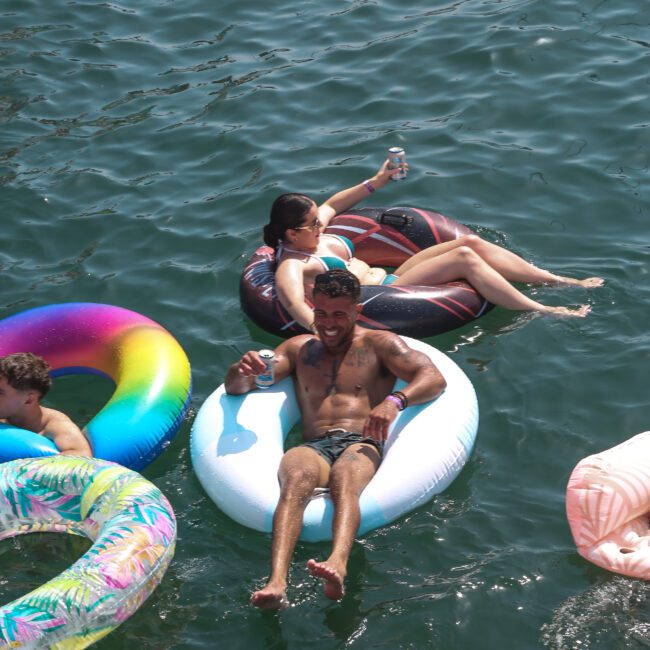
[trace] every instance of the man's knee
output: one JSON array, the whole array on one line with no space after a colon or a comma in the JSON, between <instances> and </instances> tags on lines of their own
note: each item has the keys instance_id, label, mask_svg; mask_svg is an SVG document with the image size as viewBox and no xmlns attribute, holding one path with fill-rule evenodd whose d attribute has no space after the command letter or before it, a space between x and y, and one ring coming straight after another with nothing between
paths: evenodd
<instances>
[{"instance_id":1,"label":"man's knee","mask_svg":"<svg viewBox=\"0 0 650 650\"><path fill-rule=\"evenodd\" d=\"M279 476L282 496L298 497L302 498L310 495L314 488L318 486L323 482L324 464L315 452L312 454L297 453L293 454L287 453L283 459L280 467Z\"/></svg>"},{"instance_id":2,"label":"man's knee","mask_svg":"<svg viewBox=\"0 0 650 650\"><path fill-rule=\"evenodd\" d=\"M317 485L319 478L319 473L317 468L313 467L307 468L292 468L284 472L281 478L281 486L283 493L285 490L298 488L302 486Z\"/></svg>"}]
</instances>

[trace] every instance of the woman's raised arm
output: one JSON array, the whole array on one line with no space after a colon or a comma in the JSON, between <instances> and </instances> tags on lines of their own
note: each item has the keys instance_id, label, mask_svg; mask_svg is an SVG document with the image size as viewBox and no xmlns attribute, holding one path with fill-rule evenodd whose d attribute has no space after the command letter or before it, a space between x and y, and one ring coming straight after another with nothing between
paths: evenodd
<instances>
[{"instance_id":1,"label":"woman's raised arm","mask_svg":"<svg viewBox=\"0 0 650 650\"><path fill-rule=\"evenodd\" d=\"M372 193L376 190L386 185L390 180L393 175L400 172L400 168L388 169L389 160L387 158L374 176L356 185L340 191L328 199L318 207L318 217L324 229L327 226L330 220L336 215L352 207Z\"/></svg>"}]
</instances>

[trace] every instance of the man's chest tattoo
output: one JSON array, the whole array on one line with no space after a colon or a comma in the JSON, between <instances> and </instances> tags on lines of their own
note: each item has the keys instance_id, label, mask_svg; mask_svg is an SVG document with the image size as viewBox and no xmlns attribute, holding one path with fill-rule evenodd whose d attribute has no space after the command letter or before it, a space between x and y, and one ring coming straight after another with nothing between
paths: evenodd
<instances>
[{"instance_id":1,"label":"man's chest tattoo","mask_svg":"<svg viewBox=\"0 0 650 650\"><path fill-rule=\"evenodd\" d=\"M324 373L327 380L327 383L325 387L325 395L329 396L335 392L336 392L336 383L338 376L339 369L341 364L341 361L334 358L331 363L330 369Z\"/></svg>"},{"instance_id":2,"label":"man's chest tattoo","mask_svg":"<svg viewBox=\"0 0 650 650\"><path fill-rule=\"evenodd\" d=\"M361 345L350 350L342 356L330 357L317 342L308 346L303 357L303 362L305 366L318 370L323 378L323 390L326 397L340 391L337 385L341 368L345 366L347 378L354 382L354 391L357 396L362 388L363 376L365 376L364 369L368 370L375 361L370 347L366 345Z\"/></svg>"}]
</instances>

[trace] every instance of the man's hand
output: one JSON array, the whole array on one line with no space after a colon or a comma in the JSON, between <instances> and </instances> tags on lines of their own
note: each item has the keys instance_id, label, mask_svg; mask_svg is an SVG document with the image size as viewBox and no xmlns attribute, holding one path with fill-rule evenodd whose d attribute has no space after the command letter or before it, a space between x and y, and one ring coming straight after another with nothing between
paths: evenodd
<instances>
[{"instance_id":1,"label":"man's hand","mask_svg":"<svg viewBox=\"0 0 650 650\"><path fill-rule=\"evenodd\" d=\"M244 394L255 388L255 377L265 371L266 367L265 363L260 357L258 351L252 350L245 353L238 362L231 365L225 377L225 386L227 394Z\"/></svg>"},{"instance_id":2,"label":"man's hand","mask_svg":"<svg viewBox=\"0 0 650 650\"><path fill-rule=\"evenodd\" d=\"M390 426L397 416L399 411L396 404L389 400L384 400L372 409L369 414L364 425L363 434L379 442L385 441L388 435Z\"/></svg>"},{"instance_id":3,"label":"man's hand","mask_svg":"<svg viewBox=\"0 0 650 650\"><path fill-rule=\"evenodd\" d=\"M240 376L244 377L253 376L257 376L266 370L266 364L260 357L257 351L252 350L245 353L237 364L237 371Z\"/></svg>"},{"instance_id":4,"label":"man's hand","mask_svg":"<svg viewBox=\"0 0 650 650\"><path fill-rule=\"evenodd\" d=\"M263 373L266 369L266 363L260 358L258 350L250 350L243 355L238 362L231 365L226 374L225 381L225 388L227 393L233 395L240 395L255 389L255 377ZM281 343L274 351L274 384L291 374L295 366L295 359L298 351L305 342L313 338L312 335L298 335Z\"/></svg>"}]
</instances>

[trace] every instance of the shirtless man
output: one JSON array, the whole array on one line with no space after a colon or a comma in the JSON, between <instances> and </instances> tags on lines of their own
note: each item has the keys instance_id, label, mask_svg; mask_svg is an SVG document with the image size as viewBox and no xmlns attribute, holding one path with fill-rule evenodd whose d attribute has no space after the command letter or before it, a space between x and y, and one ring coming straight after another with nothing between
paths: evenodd
<instances>
[{"instance_id":1,"label":"shirtless man","mask_svg":"<svg viewBox=\"0 0 650 650\"><path fill-rule=\"evenodd\" d=\"M41 405L40 401L50 389L51 383L48 364L41 358L31 353L16 353L0 358L0 422L37 433L52 440L61 454L78 456L93 457L89 443L78 427L63 413Z\"/></svg>"},{"instance_id":2,"label":"shirtless man","mask_svg":"<svg viewBox=\"0 0 650 650\"><path fill-rule=\"evenodd\" d=\"M308 560L307 567L312 575L323 580L324 594L336 601L343 597L347 562L360 521L359 496L378 468L390 425L404 407L435 399L447 386L444 378L427 356L410 348L395 334L361 328L356 323L361 307L358 303L360 289L358 279L347 270L336 269L316 276L313 293L315 334L298 335L282 343L275 350L275 381L292 374L302 415L304 444L286 451L279 468L280 499L274 515L271 576L264 588L252 594L251 604L263 609L276 609L287 605L287 576L292 554L300 534L305 507L315 487L328 487L334 507L333 544L330 556L324 561ZM255 388L255 376L266 368L256 351L249 351L228 370L225 382L226 392L241 395ZM408 383L401 392L391 393L396 376Z\"/></svg>"}]
</instances>

